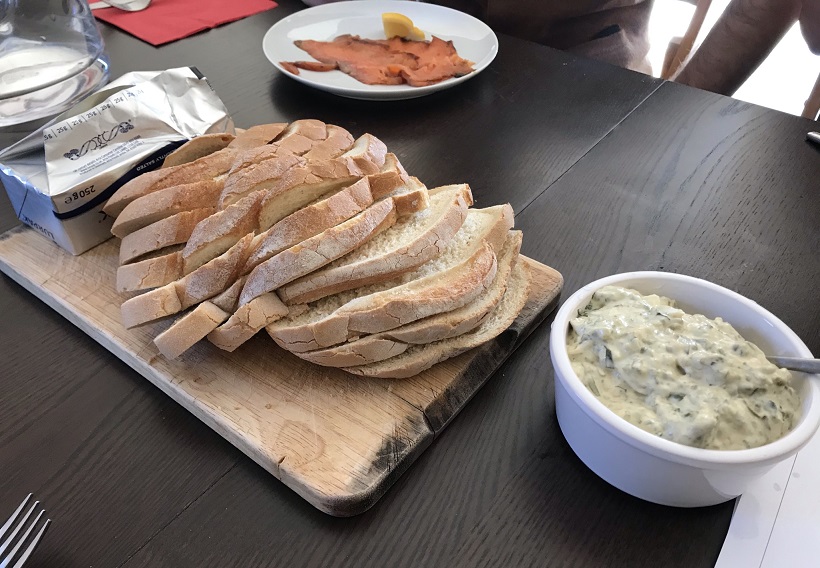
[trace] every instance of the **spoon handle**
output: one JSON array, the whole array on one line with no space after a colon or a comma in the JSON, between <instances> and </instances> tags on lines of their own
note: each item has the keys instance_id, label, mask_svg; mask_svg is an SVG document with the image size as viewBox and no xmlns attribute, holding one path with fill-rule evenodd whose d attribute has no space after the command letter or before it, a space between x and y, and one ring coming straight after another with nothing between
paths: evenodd
<instances>
[{"instance_id":1,"label":"spoon handle","mask_svg":"<svg viewBox=\"0 0 820 568\"><path fill-rule=\"evenodd\" d=\"M820 359L815 359L788 357L770 356L766 358L771 362L780 367L796 371L813 374L820 374Z\"/></svg>"}]
</instances>

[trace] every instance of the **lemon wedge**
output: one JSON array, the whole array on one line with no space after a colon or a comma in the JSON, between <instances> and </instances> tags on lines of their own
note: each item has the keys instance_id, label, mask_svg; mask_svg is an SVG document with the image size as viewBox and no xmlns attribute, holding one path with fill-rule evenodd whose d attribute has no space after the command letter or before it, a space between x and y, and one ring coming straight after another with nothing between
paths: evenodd
<instances>
[{"instance_id":1,"label":"lemon wedge","mask_svg":"<svg viewBox=\"0 0 820 568\"><path fill-rule=\"evenodd\" d=\"M424 40L425 36L424 32L414 25L411 19L402 14L396 13L383 13L382 18L385 35L389 39L395 37L400 37L412 40Z\"/></svg>"}]
</instances>

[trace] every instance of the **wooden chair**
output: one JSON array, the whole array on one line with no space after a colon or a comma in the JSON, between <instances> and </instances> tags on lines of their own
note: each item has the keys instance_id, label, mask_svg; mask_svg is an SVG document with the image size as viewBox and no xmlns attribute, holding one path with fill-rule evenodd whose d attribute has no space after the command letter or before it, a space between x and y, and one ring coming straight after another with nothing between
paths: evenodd
<instances>
[{"instance_id":1,"label":"wooden chair","mask_svg":"<svg viewBox=\"0 0 820 568\"><path fill-rule=\"evenodd\" d=\"M818 114L820 114L820 74L819 74L809 98L806 100L802 116L814 120L818 120Z\"/></svg>"},{"instance_id":2,"label":"wooden chair","mask_svg":"<svg viewBox=\"0 0 820 568\"><path fill-rule=\"evenodd\" d=\"M661 78L668 80L672 78L689 55L700 31L702 27L711 4L711 0L683 0L690 3L694 3L696 7L693 16L685 33L682 37L674 37L670 42L665 55L663 67L661 73Z\"/></svg>"}]
</instances>

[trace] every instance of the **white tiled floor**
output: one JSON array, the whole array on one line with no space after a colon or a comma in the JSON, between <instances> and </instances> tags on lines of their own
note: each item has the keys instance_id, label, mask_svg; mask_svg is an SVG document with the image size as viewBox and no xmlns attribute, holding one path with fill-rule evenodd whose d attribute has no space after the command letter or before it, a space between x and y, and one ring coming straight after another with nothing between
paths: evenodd
<instances>
[{"instance_id":1,"label":"white tiled floor","mask_svg":"<svg viewBox=\"0 0 820 568\"><path fill-rule=\"evenodd\" d=\"M737 92L734 96L739 99L800 116L807 98L820 72L820 57L811 53L803 40L799 27L795 25L773 51L767 59ZM679 0L656 0L650 23L649 34L652 47L649 56L655 75L659 75L668 41L675 35L683 35L695 7ZM710 10L698 39L699 43L731 0L713 0Z\"/></svg>"}]
</instances>

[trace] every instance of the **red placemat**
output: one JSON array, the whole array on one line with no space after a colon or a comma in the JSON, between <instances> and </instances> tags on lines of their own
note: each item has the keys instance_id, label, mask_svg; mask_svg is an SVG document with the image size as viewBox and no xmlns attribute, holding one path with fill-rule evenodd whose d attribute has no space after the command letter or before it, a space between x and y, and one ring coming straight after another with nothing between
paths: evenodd
<instances>
[{"instance_id":1,"label":"red placemat","mask_svg":"<svg viewBox=\"0 0 820 568\"><path fill-rule=\"evenodd\" d=\"M147 8L138 12L128 12L113 8L96 9L93 14L100 20L115 26L155 46L177 40L211 28L271 9L277 6L276 2L268 0L154 0Z\"/></svg>"}]
</instances>

